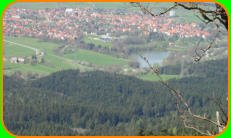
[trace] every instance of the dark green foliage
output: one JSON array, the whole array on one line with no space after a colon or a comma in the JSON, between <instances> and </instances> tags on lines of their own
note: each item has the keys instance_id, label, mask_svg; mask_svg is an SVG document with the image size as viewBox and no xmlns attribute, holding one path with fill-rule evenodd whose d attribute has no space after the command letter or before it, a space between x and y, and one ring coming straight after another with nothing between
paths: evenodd
<instances>
[{"instance_id":1,"label":"dark green foliage","mask_svg":"<svg viewBox=\"0 0 231 138\"><path fill-rule=\"evenodd\" d=\"M117 74L97 71L81 73L77 70L67 70L54 73L46 77L27 82L13 77L4 76L4 114L3 118L6 126L12 133L19 135L199 135L192 130L185 129L180 120L175 107L175 100L168 89L164 88L160 83L156 82L143 81L133 77ZM191 73L196 77L189 77L176 80L169 80L169 84L175 88L180 90L186 100L192 108L193 112L200 114L206 113L208 117L215 118L215 111L220 109L207 97L212 95L218 99L224 106L227 112L227 100L226 102L228 88L227 79L227 59L208 62L192 66L193 70Z\"/></svg>"},{"instance_id":2,"label":"dark green foliage","mask_svg":"<svg viewBox=\"0 0 231 138\"><path fill-rule=\"evenodd\" d=\"M189 67L188 71L189 75L191 75L203 77L216 77L215 75L219 76L218 77L218 79L223 77L220 76L222 76L228 78L227 74L223 72L228 72L228 59L218 59L220 60L208 61L207 61L203 63L194 63L189 65L187 64L186 63L185 67ZM179 64L175 65L171 65L163 67L160 69L160 73L165 74L180 74L182 66Z\"/></svg>"},{"instance_id":3,"label":"dark green foliage","mask_svg":"<svg viewBox=\"0 0 231 138\"><path fill-rule=\"evenodd\" d=\"M10 90L12 88L18 88L23 87L24 81L23 79L16 78L5 76L3 76L4 83L3 84L3 90L6 91Z\"/></svg>"}]
</instances>

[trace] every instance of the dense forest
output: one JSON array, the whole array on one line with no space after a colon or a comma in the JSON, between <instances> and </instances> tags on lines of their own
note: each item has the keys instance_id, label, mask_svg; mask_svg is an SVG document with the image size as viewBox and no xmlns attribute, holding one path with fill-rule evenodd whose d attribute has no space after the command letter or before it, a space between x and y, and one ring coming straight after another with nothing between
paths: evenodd
<instances>
[{"instance_id":1,"label":"dense forest","mask_svg":"<svg viewBox=\"0 0 231 138\"><path fill-rule=\"evenodd\" d=\"M122 75L121 74L96 71L82 73L78 70L66 70L57 72L45 77L34 80L27 81L19 78L8 76L4 76L3 80L4 100L3 117L6 128L14 134L19 135L200 135L192 130L184 128L175 107L175 100L169 91L158 82L143 81L134 77ZM228 59L222 59L190 65L189 71L191 75L180 79L176 79L168 80L168 83L175 88L180 90L194 112L201 114L206 113L209 118L215 118L215 112L219 110L215 103L207 97L212 96L222 103L227 113L228 69ZM169 66L164 69L166 72L179 73L178 67ZM210 126L215 132L215 126Z\"/></svg>"}]
</instances>

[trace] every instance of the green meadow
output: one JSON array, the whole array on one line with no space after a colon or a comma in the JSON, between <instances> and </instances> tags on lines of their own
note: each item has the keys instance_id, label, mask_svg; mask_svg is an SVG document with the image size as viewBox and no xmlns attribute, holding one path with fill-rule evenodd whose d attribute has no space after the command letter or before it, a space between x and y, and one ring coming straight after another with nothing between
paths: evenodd
<instances>
[{"instance_id":1,"label":"green meadow","mask_svg":"<svg viewBox=\"0 0 231 138\"><path fill-rule=\"evenodd\" d=\"M36 51L34 51L30 49L18 46L17 45L6 42L4 42L3 45L3 53L5 57L18 57L31 56L36 53L34 52Z\"/></svg>"},{"instance_id":2,"label":"green meadow","mask_svg":"<svg viewBox=\"0 0 231 138\"><path fill-rule=\"evenodd\" d=\"M41 64L32 65L30 64L18 63L18 64L7 62L3 62L3 68L4 74L11 74L18 71L23 72L21 73L35 72L39 74L47 74L57 71L56 69L48 67L49 66L45 66Z\"/></svg>"},{"instance_id":3,"label":"green meadow","mask_svg":"<svg viewBox=\"0 0 231 138\"><path fill-rule=\"evenodd\" d=\"M69 54L65 54L64 57L71 59L75 59L76 60L89 62L93 64L101 65L106 66L112 64L123 65L127 65L127 61L125 59L121 59L119 58L113 57L109 55L104 54L92 51L83 49L78 49L77 52Z\"/></svg>"},{"instance_id":4,"label":"green meadow","mask_svg":"<svg viewBox=\"0 0 231 138\"><path fill-rule=\"evenodd\" d=\"M112 47L112 43L110 42L106 42L102 40L96 40L99 38L97 36L89 35L88 34L88 38L87 36L84 40L85 43L90 44L94 44L96 46L107 47L111 48Z\"/></svg>"},{"instance_id":5,"label":"green meadow","mask_svg":"<svg viewBox=\"0 0 231 138\"><path fill-rule=\"evenodd\" d=\"M159 81L159 79L155 74L149 73L148 74L136 76L139 78L143 80L152 81ZM175 78L177 79L178 77L178 75L173 75L164 74L160 75L164 81Z\"/></svg>"},{"instance_id":6,"label":"green meadow","mask_svg":"<svg viewBox=\"0 0 231 138\"><path fill-rule=\"evenodd\" d=\"M13 37L6 37L8 38L4 38L4 39L15 43L22 44L35 48L39 49L40 51L44 52L44 56L42 57L45 61L45 63L43 64L35 64L33 65L29 63L26 64L22 63L17 64L13 63L11 63L8 61L4 61L3 68L4 66L4 72L13 72L17 71L26 72L47 73L49 73L61 70L74 68L72 69L88 69L90 68L77 64L71 60L57 55L55 54L54 49L61 46L61 45L55 43L49 42L43 42L37 39L32 38L18 37L17 38ZM9 53L9 50L4 51L3 56L5 57L9 57L16 56L16 57L25 55L26 56L30 56L31 53L32 55L34 51L33 51L29 49L14 45L16 46L9 48L11 48ZM10 47L9 46L6 45L6 47ZM24 50L26 51L28 52L24 52Z\"/></svg>"},{"instance_id":7,"label":"green meadow","mask_svg":"<svg viewBox=\"0 0 231 138\"><path fill-rule=\"evenodd\" d=\"M62 45L51 42L45 42L38 39L33 38L19 37L5 37L4 40L16 43L16 44L9 43L4 41L3 49L4 47L3 55L5 59L3 65L3 69L4 73L9 75L19 71L24 74L31 73L37 73L41 75L47 75L51 73L63 70L70 69L78 69L87 71L94 70L94 67L90 67L85 65L80 64L79 61L87 62L95 65L106 66L111 65L128 66L128 60L114 57L106 54L99 53L94 51L83 49L78 48L75 52L71 53L65 53L61 56L56 54L53 49L60 47ZM11 63L6 59L12 57L23 57L32 56L36 52L28 48L22 47L17 44L22 44L39 50L45 54L42 57L45 62L36 64L26 63ZM149 73L144 75L137 75L136 77L143 80L152 81L159 81L158 77L153 74ZM170 75L164 74L160 76L165 80L179 77L176 75Z\"/></svg>"},{"instance_id":8,"label":"green meadow","mask_svg":"<svg viewBox=\"0 0 231 138\"><path fill-rule=\"evenodd\" d=\"M18 44L22 44L28 46L32 48L35 48L44 53L45 54L41 57L44 59L45 63L41 64L21 63L15 64L17 63L11 63L7 60L4 60L3 66L4 70L4 73L10 73L10 74L15 72L18 71L25 73L30 72L35 72L39 74L49 74L49 73L67 69L93 70L93 68L83 65L80 64L76 61L83 61L98 65L106 66L112 64L122 65L127 65L127 60L114 57L109 55L103 54L88 50L82 49L78 49L76 53L66 54L64 54L64 56L57 55L54 51L54 49L59 47L62 45L51 42L44 42L38 39L22 37L6 37L3 39L12 42L17 43L17 44L12 44L10 43L4 42L4 50L3 54L4 58L15 57L22 57L31 56L36 52L32 50L31 49L19 46Z\"/></svg>"}]
</instances>

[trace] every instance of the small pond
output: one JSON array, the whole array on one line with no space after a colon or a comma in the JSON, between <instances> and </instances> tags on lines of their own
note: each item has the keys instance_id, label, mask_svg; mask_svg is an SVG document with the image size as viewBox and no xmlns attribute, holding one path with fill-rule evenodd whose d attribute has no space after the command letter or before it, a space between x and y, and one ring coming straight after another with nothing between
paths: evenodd
<instances>
[{"instance_id":1,"label":"small pond","mask_svg":"<svg viewBox=\"0 0 231 138\"><path fill-rule=\"evenodd\" d=\"M162 65L163 60L167 58L169 54L169 52L165 51L153 51L151 52L147 52L140 54L145 57L146 57L151 65L157 64ZM137 61L139 62L140 66L140 68L148 67L148 64L137 54L130 56Z\"/></svg>"}]
</instances>

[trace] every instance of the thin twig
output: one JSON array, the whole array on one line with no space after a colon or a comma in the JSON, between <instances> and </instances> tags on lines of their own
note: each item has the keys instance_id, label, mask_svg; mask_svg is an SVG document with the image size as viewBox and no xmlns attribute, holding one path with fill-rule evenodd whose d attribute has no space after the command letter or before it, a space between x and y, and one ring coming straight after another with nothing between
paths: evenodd
<instances>
[{"instance_id":1,"label":"thin twig","mask_svg":"<svg viewBox=\"0 0 231 138\"><path fill-rule=\"evenodd\" d=\"M176 107L181 114L184 118L185 119L186 119L184 115L185 111L180 110L179 104L182 103L186 109L187 113L193 117L197 119L205 121L210 123L216 126L223 128L224 126L225 125L217 124L217 122L209 119L205 116L202 117L202 116L194 114L191 110L191 109L188 105L188 103L184 100L182 95L181 95L180 91L176 90L170 86L167 82L165 82L161 76L159 74L159 69L154 68L149 62L149 60L145 57L141 55L140 56L142 59L143 57L143 60L147 63L149 67L156 75L159 79L160 82L171 91L173 95L175 95L177 102L177 107ZM209 135L211 134L208 130L207 133L205 133L201 131L197 128L193 126L188 126L184 120L183 119L185 127L193 129L198 132L202 134L203 135Z\"/></svg>"},{"instance_id":2,"label":"thin twig","mask_svg":"<svg viewBox=\"0 0 231 138\"><path fill-rule=\"evenodd\" d=\"M218 30L215 35L212 41L211 40L209 44L204 50L203 48L199 49L203 52L200 54L197 52L197 47L195 50L195 54L197 55L194 56L194 60L195 62L199 62L206 54L207 51L211 48L214 43L215 43L216 39L220 33L221 32L218 25L216 23L217 30Z\"/></svg>"},{"instance_id":3,"label":"thin twig","mask_svg":"<svg viewBox=\"0 0 231 138\"><path fill-rule=\"evenodd\" d=\"M202 120L212 124L220 128L225 128L223 127L225 126L220 124L215 121L208 119L204 113L203 117L199 115L194 114L191 110L191 109L188 105L188 104L183 98L179 90L176 90L173 88L166 82L163 79L159 74L159 70L158 68L154 68L149 62L147 58L141 55L139 56L144 59L144 60L159 79L160 82L171 91L173 95L175 95L177 103L176 104L176 108L181 115L181 117L183 120L184 125L186 128L190 128L194 130L203 135L207 135L210 136L213 134L207 130L206 131L206 132L201 131L200 129L192 125L193 126L188 125L186 122L187 120L185 115L186 111L192 118ZM164 11L163 11L158 14L156 14L152 13L152 9L149 8L144 6L139 2L135 2L136 6L139 7L144 14L148 14L154 17L162 15L179 6L179 7L183 7L185 9L190 10L194 10L199 11L201 16L203 17L203 21L207 24L211 22L215 23L217 27L218 28L220 27L214 22L217 20L225 26L227 30L228 28L225 21L228 20L224 17L228 17L227 16L225 12L220 6L216 5L216 11L209 10L205 10L201 8L196 5L188 6L184 4L177 2L173 3L175 4ZM217 37L221 31L218 29L218 31L216 34L214 38L205 49L201 48L200 51L203 53L198 53L196 47L195 52L196 55L194 61L198 62L199 61L201 60L204 55L205 57L206 52L211 48L215 41ZM222 111L225 116L223 109L218 103L219 107ZM180 107L181 102L184 107L180 108ZM200 41L198 41L198 46L200 43Z\"/></svg>"},{"instance_id":4,"label":"thin twig","mask_svg":"<svg viewBox=\"0 0 231 138\"><path fill-rule=\"evenodd\" d=\"M177 7L177 3L174 3L174 5L168 8L162 12L161 12L157 14L152 13L152 10L144 6L139 2L136 3L137 5L141 10L141 12L142 10L144 14L149 14L154 17L163 15L164 14L165 14L171 10Z\"/></svg>"},{"instance_id":5,"label":"thin twig","mask_svg":"<svg viewBox=\"0 0 231 138\"><path fill-rule=\"evenodd\" d=\"M210 97L206 96L211 100L218 106L226 120L225 122L229 121L228 120L228 117L224 110L224 108L223 108L221 103L217 101L214 97Z\"/></svg>"}]
</instances>

